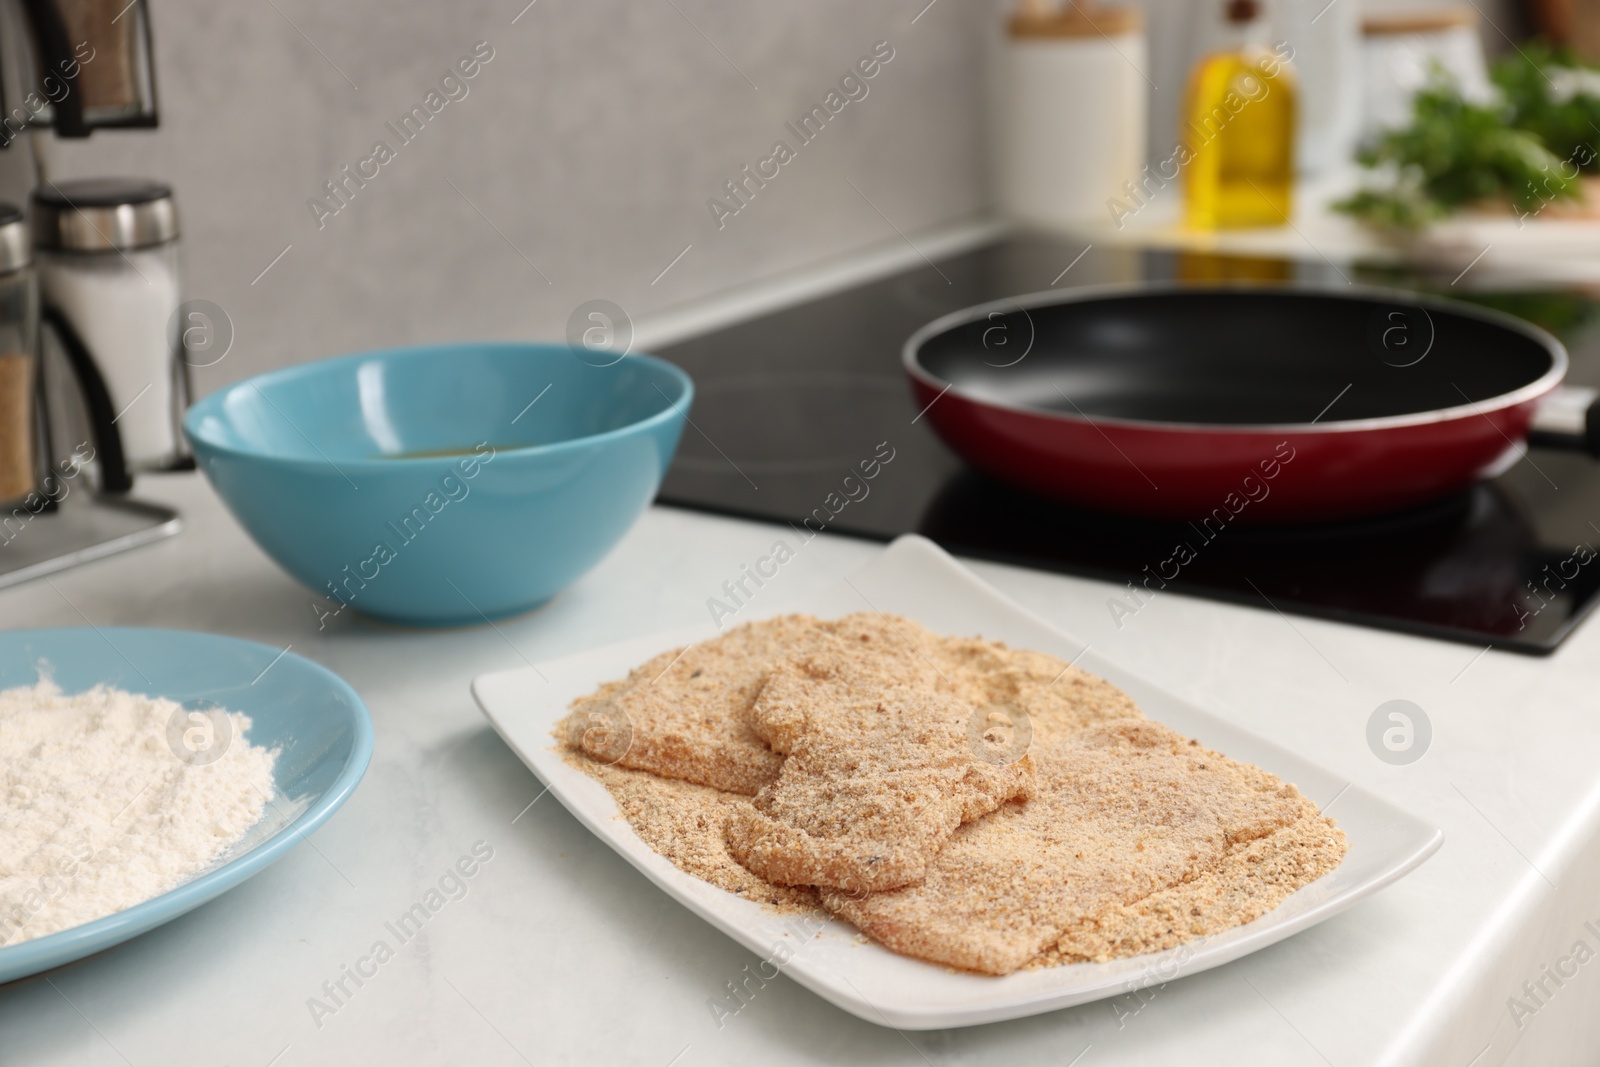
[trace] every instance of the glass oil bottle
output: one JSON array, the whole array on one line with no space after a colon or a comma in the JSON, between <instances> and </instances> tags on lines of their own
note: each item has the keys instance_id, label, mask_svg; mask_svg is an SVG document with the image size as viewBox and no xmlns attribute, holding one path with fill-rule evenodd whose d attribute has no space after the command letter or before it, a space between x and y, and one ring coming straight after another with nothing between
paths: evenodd
<instances>
[{"instance_id":1,"label":"glass oil bottle","mask_svg":"<svg viewBox=\"0 0 1600 1067\"><path fill-rule=\"evenodd\" d=\"M1227 0L1219 46L1197 63L1190 81L1179 139L1190 155L1185 166L1185 219L1190 228L1205 229L1283 225L1291 218L1294 177L1297 88L1288 61L1293 51L1285 45L1269 48L1258 0Z\"/></svg>"}]
</instances>

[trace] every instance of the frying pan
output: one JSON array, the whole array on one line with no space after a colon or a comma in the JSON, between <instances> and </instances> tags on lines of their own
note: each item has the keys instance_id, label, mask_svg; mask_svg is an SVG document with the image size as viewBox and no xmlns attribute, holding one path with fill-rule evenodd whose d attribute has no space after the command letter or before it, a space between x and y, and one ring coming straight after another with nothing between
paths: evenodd
<instances>
[{"instance_id":1,"label":"frying pan","mask_svg":"<svg viewBox=\"0 0 1600 1067\"><path fill-rule=\"evenodd\" d=\"M1554 336L1511 316L1462 303L1384 289L1172 285L1088 288L992 302L945 316L918 330L902 353L918 408L951 447L979 470L1023 488L1087 507L1161 519L1288 522L1367 515L1426 503L1498 473L1519 459L1529 440L1600 453L1600 409L1593 390L1561 388L1569 357Z\"/></svg>"}]
</instances>

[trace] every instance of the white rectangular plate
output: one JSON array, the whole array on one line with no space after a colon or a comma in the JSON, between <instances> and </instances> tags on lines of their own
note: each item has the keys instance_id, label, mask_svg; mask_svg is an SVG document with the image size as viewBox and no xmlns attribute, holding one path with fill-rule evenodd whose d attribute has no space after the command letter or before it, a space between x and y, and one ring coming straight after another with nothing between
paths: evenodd
<instances>
[{"instance_id":1,"label":"white rectangular plate","mask_svg":"<svg viewBox=\"0 0 1600 1067\"><path fill-rule=\"evenodd\" d=\"M1412 871L1442 844L1441 831L1317 766L1201 710L1095 654L1000 595L930 541L905 535L850 579L784 608L831 618L866 609L904 615L941 634L975 635L1050 653L1110 680L1134 697L1148 716L1233 758L1255 764L1294 784L1319 805L1338 799L1336 818L1350 840L1343 865L1252 923L1164 952L1098 964L1078 964L995 977L958 973L860 942L852 926L819 916L796 921L681 872L637 837L601 784L562 761L550 732L572 701L664 650L713 635L713 627L630 641L529 668L483 675L473 682L473 694L497 731L572 814L665 892L763 959L788 959L782 969L791 978L842 1009L871 1022L907 1029L947 1028L1019 1018L1119 994L1224 964L1320 922Z\"/></svg>"}]
</instances>

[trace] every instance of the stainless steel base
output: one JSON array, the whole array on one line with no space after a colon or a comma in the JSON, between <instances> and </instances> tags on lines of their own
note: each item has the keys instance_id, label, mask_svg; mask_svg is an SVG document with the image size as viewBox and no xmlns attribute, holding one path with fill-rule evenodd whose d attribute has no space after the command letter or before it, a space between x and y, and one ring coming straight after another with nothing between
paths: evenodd
<instances>
[{"instance_id":1,"label":"stainless steel base","mask_svg":"<svg viewBox=\"0 0 1600 1067\"><path fill-rule=\"evenodd\" d=\"M81 491L68 494L54 510L31 514L24 508L0 513L0 589L172 536L182 528L178 513L168 508L124 498L100 497Z\"/></svg>"}]
</instances>

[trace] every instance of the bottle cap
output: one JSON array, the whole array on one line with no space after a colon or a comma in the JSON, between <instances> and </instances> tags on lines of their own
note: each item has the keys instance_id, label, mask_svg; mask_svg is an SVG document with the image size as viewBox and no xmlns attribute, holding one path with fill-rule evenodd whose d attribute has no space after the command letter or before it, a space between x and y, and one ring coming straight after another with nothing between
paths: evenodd
<instances>
[{"instance_id":1,"label":"bottle cap","mask_svg":"<svg viewBox=\"0 0 1600 1067\"><path fill-rule=\"evenodd\" d=\"M1226 9L1226 18L1231 23L1245 23L1253 21L1260 15L1260 5L1258 0L1229 0Z\"/></svg>"},{"instance_id":2,"label":"bottle cap","mask_svg":"<svg viewBox=\"0 0 1600 1067\"><path fill-rule=\"evenodd\" d=\"M170 187L158 182L126 178L97 178L45 183L34 189L31 199L33 241L37 248L81 252L123 252L163 244L176 238L179 233L176 210Z\"/></svg>"}]
</instances>

